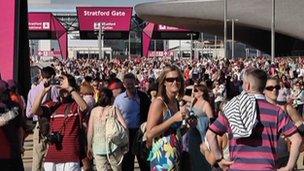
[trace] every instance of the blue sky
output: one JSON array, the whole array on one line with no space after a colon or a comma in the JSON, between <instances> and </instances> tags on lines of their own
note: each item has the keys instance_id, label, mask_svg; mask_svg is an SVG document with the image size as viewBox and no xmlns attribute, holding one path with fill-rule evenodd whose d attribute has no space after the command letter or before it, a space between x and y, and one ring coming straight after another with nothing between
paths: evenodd
<instances>
[{"instance_id":1,"label":"blue sky","mask_svg":"<svg viewBox=\"0 0 304 171\"><path fill-rule=\"evenodd\" d=\"M140 3L158 1L156 0L28 0L28 7L30 12L36 11L43 12L61 12L72 11L76 11L76 6L135 6L135 5Z\"/></svg>"}]
</instances>

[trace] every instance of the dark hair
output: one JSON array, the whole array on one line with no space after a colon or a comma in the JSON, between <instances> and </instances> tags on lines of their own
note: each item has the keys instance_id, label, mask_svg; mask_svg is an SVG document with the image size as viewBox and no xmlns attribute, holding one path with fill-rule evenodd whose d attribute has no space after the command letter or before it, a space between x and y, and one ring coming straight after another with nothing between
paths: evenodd
<instances>
[{"instance_id":1,"label":"dark hair","mask_svg":"<svg viewBox=\"0 0 304 171\"><path fill-rule=\"evenodd\" d=\"M93 79L91 76L85 76L84 79L86 82L91 83Z\"/></svg>"},{"instance_id":2,"label":"dark hair","mask_svg":"<svg viewBox=\"0 0 304 171\"><path fill-rule=\"evenodd\" d=\"M195 84L194 89L200 90L199 91L203 92L203 99L209 102L210 104L211 101L210 100L209 91L207 86L203 84L198 84L200 85L196 85Z\"/></svg>"},{"instance_id":3,"label":"dark hair","mask_svg":"<svg viewBox=\"0 0 304 171\"><path fill-rule=\"evenodd\" d=\"M54 69L55 68L53 68L49 66L42 68L41 73L42 78L51 78L51 77L56 75L56 73Z\"/></svg>"},{"instance_id":4,"label":"dark hair","mask_svg":"<svg viewBox=\"0 0 304 171\"><path fill-rule=\"evenodd\" d=\"M113 94L111 90L107 88L102 88L100 91L100 97L97 102L97 106L101 106L103 107L111 105L112 103Z\"/></svg>"},{"instance_id":5,"label":"dark hair","mask_svg":"<svg viewBox=\"0 0 304 171\"><path fill-rule=\"evenodd\" d=\"M136 78L134 74L132 73L128 73L123 76L123 80L127 79L131 79L136 80Z\"/></svg>"},{"instance_id":6,"label":"dark hair","mask_svg":"<svg viewBox=\"0 0 304 171\"><path fill-rule=\"evenodd\" d=\"M67 77L68 81L70 86L73 87L73 88L78 90L78 86L75 79L72 75L66 73L62 73L62 75Z\"/></svg>"}]
</instances>

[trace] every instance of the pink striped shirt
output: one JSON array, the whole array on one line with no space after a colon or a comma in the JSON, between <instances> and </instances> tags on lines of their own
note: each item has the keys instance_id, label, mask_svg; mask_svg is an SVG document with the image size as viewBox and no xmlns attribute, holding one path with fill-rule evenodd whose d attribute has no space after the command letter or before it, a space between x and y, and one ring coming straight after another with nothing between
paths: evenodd
<instances>
[{"instance_id":1,"label":"pink striped shirt","mask_svg":"<svg viewBox=\"0 0 304 171\"><path fill-rule=\"evenodd\" d=\"M220 114L217 119L209 128L212 131L217 134L221 135L228 131L229 137L229 142L230 160L235 162L230 166L230 170L235 171L244 170L272 171L276 169L276 165L277 155L276 150L278 143L279 136L282 134L287 137L297 132L297 129L294 124L291 120L289 116L280 108L267 102L266 100L262 99L257 99L258 109L258 123L250 137L246 138L234 139L227 119L224 115Z\"/></svg>"}]
</instances>

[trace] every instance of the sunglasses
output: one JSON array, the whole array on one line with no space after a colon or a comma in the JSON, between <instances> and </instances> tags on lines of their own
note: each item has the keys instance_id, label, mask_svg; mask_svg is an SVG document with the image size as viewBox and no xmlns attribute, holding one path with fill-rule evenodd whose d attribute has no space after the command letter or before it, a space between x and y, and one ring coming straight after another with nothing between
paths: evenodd
<instances>
[{"instance_id":1,"label":"sunglasses","mask_svg":"<svg viewBox=\"0 0 304 171\"><path fill-rule=\"evenodd\" d=\"M175 82L173 81L180 82L181 81L179 77L172 77L170 78L166 78L165 81L168 82Z\"/></svg>"},{"instance_id":2,"label":"sunglasses","mask_svg":"<svg viewBox=\"0 0 304 171\"><path fill-rule=\"evenodd\" d=\"M278 90L282 88L278 85L274 86L268 86L264 88L269 91L273 91L274 89Z\"/></svg>"},{"instance_id":3,"label":"sunglasses","mask_svg":"<svg viewBox=\"0 0 304 171\"><path fill-rule=\"evenodd\" d=\"M193 92L198 92L198 89L194 89Z\"/></svg>"}]
</instances>

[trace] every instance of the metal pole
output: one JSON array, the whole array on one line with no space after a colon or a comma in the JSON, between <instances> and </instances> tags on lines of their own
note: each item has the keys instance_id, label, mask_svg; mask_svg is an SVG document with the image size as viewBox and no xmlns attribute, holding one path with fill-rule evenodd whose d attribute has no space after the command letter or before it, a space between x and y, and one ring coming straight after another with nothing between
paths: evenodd
<instances>
[{"instance_id":1,"label":"metal pole","mask_svg":"<svg viewBox=\"0 0 304 171\"><path fill-rule=\"evenodd\" d=\"M156 56L156 43L157 43L155 39L154 41L154 59Z\"/></svg>"},{"instance_id":2,"label":"metal pole","mask_svg":"<svg viewBox=\"0 0 304 171\"><path fill-rule=\"evenodd\" d=\"M191 32L190 37L191 41L190 46L191 49L190 54L190 59L192 63L193 55L193 35Z\"/></svg>"},{"instance_id":3,"label":"metal pole","mask_svg":"<svg viewBox=\"0 0 304 171\"><path fill-rule=\"evenodd\" d=\"M101 43L101 50L102 54L101 55L102 59L104 59L104 53L103 49L104 45L104 35L103 28L101 28L101 40L102 38Z\"/></svg>"},{"instance_id":4,"label":"metal pole","mask_svg":"<svg viewBox=\"0 0 304 171\"><path fill-rule=\"evenodd\" d=\"M234 54L235 50L234 37L234 24L235 20L234 19L230 20L232 21L232 59L236 58L235 57Z\"/></svg>"},{"instance_id":5,"label":"metal pole","mask_svg":"<svg viewBox=\"0 0 304 171\"><path fill-rule=\"evenodd\" d=\"M100 23L98 34L98 40L99 54L99 59L102 59L102 46L101 48L102 45L101 40L101 36L102 32L101 34L102 30L101 25Z\"/></svg>"},{"instance_id":6,"label":"metal pole","mask_svg":"<svg viewBox=\"0 0 304 171\"><path fill-rule=\"evenodd\" d=\"M182 57L181 48L181 40L179 40L179 59L180 61Z\"/></svg>"},{"instance_id":7,"label":"metal pole","mask_svg":"<svg viewBox=\"0 0 304 171\"><path fill-rule=\"evenodd\" d=\"M131 32L129 32L129 36L128 49L128 57L130 61L131 59Z\"/></svg>"},{"instance_id":8,"label":"metal pole","mask_svg":"<svg viewBox=\"0 0 304 171\"><path fill-rule=\"evenodd\" d=\"M217 59L217 36L215 36L215 44L214 42L215 49L214 47L215 51L215 56Z\"/></svg>"},{"instance_id":9,"label":"metal pole","mask_svg":"<svg viewBox=\"0 0 304 171\"><path fill-rule=\"evenodd\" d=\"M275 53L275 0L272 0L272 18L271 33L271 58L272 62L274 61Z\"/></svg>"},{"instance_id":10,"label":"metal pole","mask_svg":"<svg viewBox=\"0 0 304 171\"><path fill-rule=\"evenodd\" d=\"M227 58L227 0L224 0L224 58Z\"/></svg>"}]
</instances>

